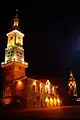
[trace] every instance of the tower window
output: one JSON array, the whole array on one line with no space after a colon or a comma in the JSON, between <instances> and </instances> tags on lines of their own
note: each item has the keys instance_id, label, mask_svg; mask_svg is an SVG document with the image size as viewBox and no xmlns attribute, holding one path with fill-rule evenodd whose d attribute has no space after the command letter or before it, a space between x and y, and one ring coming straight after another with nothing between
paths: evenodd
<instances>
[{"instance_id":1,"label":"tower window","mask_svg":"<svg viewBox=\"0 0 80 120\"><path fill-rule=\"evenodd\" d=\"M21 67L18 68L21 69Z\"/></svg>"},{"instance_id":2,"label":"tower window","mask_svg":"<svg viewBox=\"0 0 80 120\"><path fill-rule=\"evenodd\" d=\"M18 50L17 53L19 53Z\"/></svg>"},{"instance_id":3,"label":"tower window","mask_svg":"<svg viewBox=\"0 0 80 120\"><path fill-rule=\"evenodd\" d=\"M10 54L10 52L7 53Z\"/></svg>"},{"instance_id":4,"label":"tower window","mask_svg":"<svg viewBox=\"0 0 80 120\"><path fill-rule=\"evenodd\" d=\"M36 104L36 101L33 101L33 106L37 105Z\"/></svg>"},{"instance_id":5,"label":"tower window","mask_svg":"<svg viewBox=\"0 0 80 120\"><path fill-rule=\"evenodd\" d=\"M16 21L14 21L14 26L18 26L18 22Z\"/></svg>"},{"instance_id":6,"label":"tower window","mask_svg":"<svg viewBox=\"0 0 80 120\"><path fill-rule=\"evenodd\" d=\"M13 36L11 36L11 41L13 38Z\"/></svg>"},{"instance_id":7,"label":"tower window","mask_svg":"<svg viewBox=\"0 0 80 120\"><path fill-rule=\"evenodd\" d=\"M10 52L13 53L13 51Z\"/></svg>"},{"instance_id":8,"label":"tower window","mask_svg":"<svg viewBox=\"0 0 80 120\"><path fill-rule=\"evenodd\" d=\"M9 57L9 55L6 56Z\"/></svg>"},{"instance_id":9,"label":"tower window","mask_svg":"<svg viewBox=\"0 0 80 120\"><path fill-rule=\"evenodd\" d=\"M36 92L36 86L33 85L33 92Z\"/></svg>"},{"instance_id":10,"label":"tower window","mask_svg":"<svg viewBox=\"0 0 80 120\"><path fill-rule=\"evenodd\" d=\"M20 37L17 38L20 39Z\"/></svg>"},{"instance_id":11,"label":"tower window","mask_svg":"<svg viewBox=\"0 0 80 120\"><path fill-rule=\"evenodd\" d=\"M20 54L21 55L22 55L21 51Z\"/></svg>"}]
</instances>

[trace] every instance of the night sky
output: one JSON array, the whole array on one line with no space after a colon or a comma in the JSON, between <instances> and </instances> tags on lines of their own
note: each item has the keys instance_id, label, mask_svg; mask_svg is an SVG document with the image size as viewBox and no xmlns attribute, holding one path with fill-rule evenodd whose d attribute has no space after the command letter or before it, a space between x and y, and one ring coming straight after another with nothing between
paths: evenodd
<instances>
[{"instance_id":1,"label":"night sky","mask_svg":"<svg viewBox=\"0 0 80 120\"><path fill-rule=\"evenodd\" d=\"M13 8L8 9L4 9L4 11L3 12L0 7L0 15L1 16L0 23L0 62L4 61L4 48L6 47L7 39L6 34L11 27L12 25L12 21L15 15L15 9L18 8L19 10L20 27L25 35L24 39L25 59L29 64L29 66L27 70L26 69L26 74L28 77L39 78L47 78L51 80L54 84L58 84L62 90L63 91L65 91L67 84L68 80L68 76L71 69L72 70L77 80L78 85L80 85L80 36L80 10L78 6L77 5L79 4L65 3L67 2L53 3L40 3L37 2L29 3L29 0L26 5L22 5L22 7L18 7L17 5ZM0 81L2 81L2 77L1 77ZM1 75L2 76L2 72Z\"/></svg>"}]
</instances>

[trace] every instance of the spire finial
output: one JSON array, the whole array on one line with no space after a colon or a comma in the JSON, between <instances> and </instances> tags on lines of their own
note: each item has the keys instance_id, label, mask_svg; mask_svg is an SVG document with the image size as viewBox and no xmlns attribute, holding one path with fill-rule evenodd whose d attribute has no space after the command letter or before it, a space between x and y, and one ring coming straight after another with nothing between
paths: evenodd
<instances>
[{"instance_id":1,"label":"spire finial","mask_svg":"<svg viewBox=\"0 0 80 120\"><path fill-rule=\"evenodd\" d=\"M72 70L70 73L70 77L74 76L73 75Z\"/></svg>"},{"instance_id":2,"label":"spire finial","mask_svg":"<svg viewBox=\"0 0 80 120\"><path fill-rule=\"evenodd\" d=\"M20 10L16 9L16 15L14 19L14 25L12 26L17 27L18 27L19 20L18 17L18 11Z\"/></svg>"},{"instance_id":3,"label":"spire finial","mask_svg":"<svg viewBox=\"0 0 80 120\"><path fill-rule=\"evenodd\" d=\"M17 8L16 10L16 17L18 17L18 14L19 10Z\"/></svg>"}]
</instances>

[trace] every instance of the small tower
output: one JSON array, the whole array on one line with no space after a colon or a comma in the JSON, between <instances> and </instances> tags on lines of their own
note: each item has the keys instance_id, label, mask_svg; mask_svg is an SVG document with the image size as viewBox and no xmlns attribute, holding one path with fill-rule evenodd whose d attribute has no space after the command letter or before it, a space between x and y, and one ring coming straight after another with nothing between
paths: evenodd
<instances>
[{"instance_id":1,"label":"small tower","mask_svg":"<svg viewBox=\"0 0 80 120\"><path fill-rule=\"evenodd\" d=\"M76 81L74 77L72 72L70 72L68 84L69 90L69 95L72 96L77 96L77 90L76 85Z\"/></svg>"},{"instance_id":2,"label":"small tower","mask_svg":"<svg viewBox=\"0 0 80 120\"><path fill-rule=\"evenodd\" d=\"M24 79L25 77L25 68L29 67L28 66L28 63L24 61L24 54L23 43L23 39L24 35L19 29L19 21L18 14L16 14L15 18L14 18L12 27L11 31L7 33L8 40L7 43L7 48L5 48L5 58L4 62L1 63L1 67L3 68L4 72L4 76L3 91L3 99L4 97L6 102L7 101L8 104L8 100L5 99L7 98L5 97L16 96L16 91L15 90L16 88L14 83L17 81L18 82L19 80L19 83L21 83L20 81ZM14 90L15 92L13 92Z\"/></svg>"}]
</instances>

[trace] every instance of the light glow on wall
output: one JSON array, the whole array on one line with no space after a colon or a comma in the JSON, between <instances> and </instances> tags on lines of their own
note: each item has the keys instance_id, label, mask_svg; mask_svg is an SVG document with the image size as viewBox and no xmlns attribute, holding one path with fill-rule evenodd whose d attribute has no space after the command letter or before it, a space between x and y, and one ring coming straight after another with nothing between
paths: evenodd
<instances>
[{"instance_id":1,"label":"light glow on wall","mask_svg":"<svg viewBox=\"0 0 80 120\"><path fill-rule=\"evenodd\" d=\"M14 39L8 39L8 46L6 47L13 46L14 46Z\"/></svg>"},{"instance_id":2,"label":"light glow on wall","mask_svg":"<svg viewBox=\"0 0 80 120\"><path fill-rule=\"evenodd\" d=\"M54 94L55 93L55 89L53 85L52 90L52 94Z\"/></svg>"},{"instance_id":3,"label":"light glow on wall","mask_svg":"<svg viewBox=\"0 0 80 120\"><path fill-rule=\"evenodd\" d=\"M3 98L2 100L3 104L10 104L10 103L12 99L10 98Z\"/></svg>"},{"instance_id":4,"label":"light glow on wall","mask_svg":"<svg viewBox=\"0 0 80 120\"><path fill-rule=\"evenodd\" d=\"M20 43L18 44L23 45L23 39L22 34L21 36L18 32L16 35L16 43Z\"/></svg>"},{"instance_id":5,"label":"light glow on wall","mask_svg":"<svg viewBox=\"0 0 80 120\"><path fill-rule=\"evenodd\" d=\"M53 100L54 99L50 98L50 106L53 107Z\"/></svg>"},{"instance_id":6,"label":"light glow on wall","mask_svg":"<svg viewBox=\"0 0 80 120\"><path fill-rule=\"evenodd\" d=\"M8 60L8 57L5 57L5 62L9 61Z\"/></svg>"},{"instance_id":7,"label":"light glow on wall","mask_svg":"<svg viewBox=\"0 0 80 120\"><path fill-rule=\"evenodd\" d=\"M45 102L49 102L49 98L47 96L45 99Z\"/></svg>"},{"instance_id":8,"label":"light glow on wall","mask_svg":"<svg viewBox=\"0 0 80 120\"><path fill-rule=\"evenodd\" d=\"M40 91L42 94L42 83L40 83Z\"/></svg>"},{"instance_id":9,"label":"light glow on wall","mask_svg":"<svg viewBox=\"0 0 80 120\"><path fill-rule=\"evenodd\" d=\"M57 98L57 103L59 107L60 105L60 100L61 99Z\"/></svg>"},{"instance_id":10,"label":"light glow on wall","mask_svg":"<svg viewBox=\"0 0 80 120\"><path fill-rule=\"evenodd\" d=\"M21 61L24 62L24 58L23 57Z\"/></svg>"},{"instance_id":11,"label":"light glow on wall","mask_svg":"<svg viewBox=\"0 0 80 120\"><path fill-rule=\"evenodd\" d=\"M20 85L21 87L22 83L19 79L18 84L19 87Z\"/></svg>"},{"instance_id":12,"label":"light glow on wall","mask_svg":"<svg viewBox=\"0 0 80 120\"><path fill-rule=\"evenodd\" d=\"M57 102L55 97L53 100L54 106L56 106Z\"/></svg>"},{"instance_id":13,"label":"light glow on wall","mask_svg":"<svg viewBox=\"0 0 80 120\"><path fill-rule=\"evenodd\" d=\"M36 84L36 80L34 80L32 84L33 86L33 92L36 92L37 89Z\"/></svg>"},{"instance_id":14,"label":"light glow on wall","mask_svg":"<svg viewBox=\"0 0 80 120\"><path fill-rule=\"evenodd\" d=\"M23 89L24 85L22 81L20 79L17 83L17 87L16 85L17 90Z\"/></svg>"},{"instance_id":15,"label":"light glow on wall","mask_svg":"<svg viewBox=\"0 0 80 120\"><path fill-rule=\"evenodd\" d=\"M36 81L33 81L33 86L36 86Z\"/></svg>"},{"instance_id":16,"label":"light glow on wall","mask_svg":"<svg viewBox=\"0 0 80 120\"><path fill-rule=\"evenodd\" d=\"M17 56L15 54L13 57L13 60L17 60Z\"/></svg>"}]
</instances>

